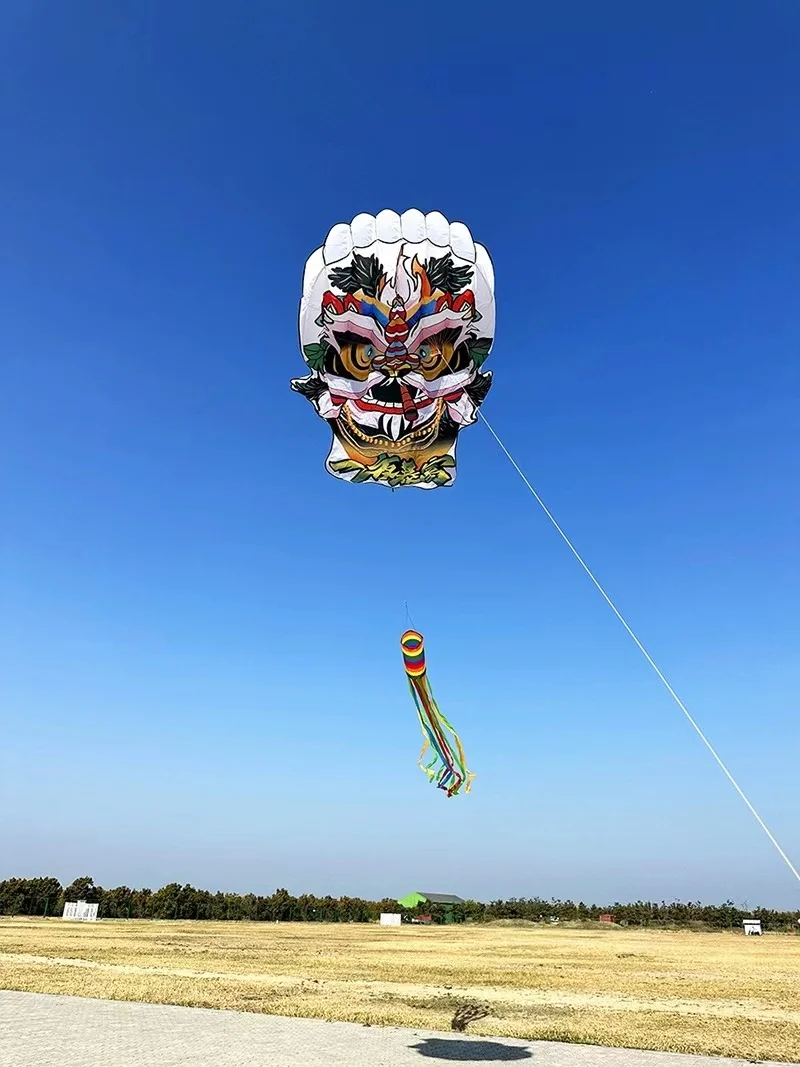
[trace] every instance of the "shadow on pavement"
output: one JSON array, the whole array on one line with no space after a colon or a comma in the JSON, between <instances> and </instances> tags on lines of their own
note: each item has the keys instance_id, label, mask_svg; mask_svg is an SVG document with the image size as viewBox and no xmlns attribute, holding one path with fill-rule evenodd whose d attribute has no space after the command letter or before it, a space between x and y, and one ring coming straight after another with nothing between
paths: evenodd
<instances>
[{"instance_id":1,"label":"shadow on pavement","mask_svg":"<svg viewBox=\"0 0 800 1067\"><path fill-rule=\"evenodd\" d=\"M443 1061L450 1061L486 1063L519 1061L532 1058L532 1052L524 1047L512 1046L490 1041L437 1038L426 1038L415 1045L409 1046L422 1056Z\"/></svg>"}]
</instances>

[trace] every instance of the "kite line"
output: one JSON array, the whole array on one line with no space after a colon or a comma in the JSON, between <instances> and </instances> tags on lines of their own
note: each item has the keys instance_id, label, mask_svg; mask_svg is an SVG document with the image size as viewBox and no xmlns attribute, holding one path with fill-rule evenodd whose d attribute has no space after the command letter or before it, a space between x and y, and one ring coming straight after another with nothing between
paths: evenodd
<instances>
[{"instance_id":1,"label":"kite line","mask_svg":"<svg viewBox=\"0 0 800 1067\"><path fill-rule=\"evenodd\" d=\"M800 874L712 745L658 666L571 541L483 413L479 408L477 414L559 535L624 628L692 727L696 732L796 879L800 884Z\"/></svg>"},{"instance_id":2,"label":"kite line","mask_svg":"<svg viewBox=\"0 0 800 1067\"><path fill-rule=\"evenodd\" d=\"M311 403L317 415L332 427L332 438L325 464L330 475L354 483L374 482L395 489L403 485L431 489L451 484L456 472L456 439L461 428L480 418L541 508L799 882L799 873L649 653L601 585L480 409L491 385L491 374L480 371L494 344L494 270L487 248L474 242L467 227L435 211L426 214L414 208L400 214L387 209L373 215L363 212L331 228L324 243L306 259L299 316L300 343L308 374L291 380L291 388ZM402 638L407 674L424 716L432 728L447 725L427 688L422 636L413 626L406 601L406 631ZM444 395L429 383L442 378L443 368L455 376L471 367L472 372L455 394ZM464 402L442 431L441 411L456 400ZM356 398L375 418L356 420L353 410ZM425 244L438 250L420 264L416 251ZM375 393L377 371L380 385L393 387L390 395ZM341 396L342 373L354 383ZM462 352L458 369L450 363L458 348ZM476 331L471 325L483 320L485 325ZM436 415L427 410L436 402Z\"/></svg>"}]
</instances>

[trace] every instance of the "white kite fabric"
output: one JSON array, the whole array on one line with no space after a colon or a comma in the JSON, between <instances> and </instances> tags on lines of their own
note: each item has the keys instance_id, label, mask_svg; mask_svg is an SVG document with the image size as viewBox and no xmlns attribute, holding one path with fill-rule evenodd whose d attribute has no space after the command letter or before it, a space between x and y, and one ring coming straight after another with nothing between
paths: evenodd
<instances>
[{"instance_id":1,"label":"white kite fabric","mask_svg":"<svg viewBox=\"0 0 800 1067\"><path fill-rule=\"evenodd\" d=\"M423 213L413 208L401 214L387 209L375 216L364 213L331 229L325 242L306 261L299 317L300 345L310 374L292 381L292 388L307 398L333 431L326 465L328 472L345 481L434 489L454 484L458 432L476 422L478 410L491 386L491 373L481 370L493 344L495 323L494 270L487 249L475 242L466 224L448 221L440 212Z\"/></svg>"}]
</instances>

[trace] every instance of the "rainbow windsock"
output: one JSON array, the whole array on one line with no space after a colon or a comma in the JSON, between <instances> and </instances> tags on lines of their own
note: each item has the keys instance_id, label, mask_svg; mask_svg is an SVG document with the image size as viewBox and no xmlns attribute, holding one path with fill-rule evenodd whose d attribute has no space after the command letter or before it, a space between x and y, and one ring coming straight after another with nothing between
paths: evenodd
<instances>
[{"instance_id":1,"label":"rainbow windsock","mask_svg":"<svg viewBox=\"0 0 800 1067\"><path fill-rule=\"evenodd\" d=\"M408 630L400 637L405 669L425 740L419 759L419 765L432 780L451 797L457 794L463 785L468 794L474 776L466 767L464 753L460 739L449 722L441 713L431 691L427 675L423 636L415 630ZM433 752L433 758L426 764L423 759L430 748ZM452 737L452 741L447 737L448 732Z\"/></svg>"}]
</instances>

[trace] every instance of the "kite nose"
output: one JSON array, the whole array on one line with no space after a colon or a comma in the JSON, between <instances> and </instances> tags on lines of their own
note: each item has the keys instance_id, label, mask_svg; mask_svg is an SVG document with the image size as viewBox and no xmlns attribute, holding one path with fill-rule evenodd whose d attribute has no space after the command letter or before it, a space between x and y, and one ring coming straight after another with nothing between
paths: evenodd
<instances>
[{"instance_id":1,"label":"kite nose","mask_svg":"<svg viewBox=\"0 0 800 1067\"><path fill-rule=\"evenodd\" d=\"M408 388L402 380L399 380L399 385L403 409L403 413L408 422L413 423L419 418L419 413L415 402Z\"/></svg>"},{"instance_id":2,"label":"kite nose","mask_svg":"<svg viewBox=\"0 0 800 1067\"><path fill-rule=\"evenodd\" d=\"M405 357L405 358L393 360L387 360L383 368L391 377L398 377L404 373L415 369L420 361L414 357Z\"/></svg>"},{"instance_id":3,"label":"kite nose","mask_svg":"<svg viewBox=\"0 0 800 1067\"><path fill-rule=\"evenodd\" d=\"M415 370L420 364L420 356L408 352L403 342L393 341L385 352L374 357L372 361L373 367L381 370L393 377L397 377L405 371Z\"/></svg>"}]
</instances>

